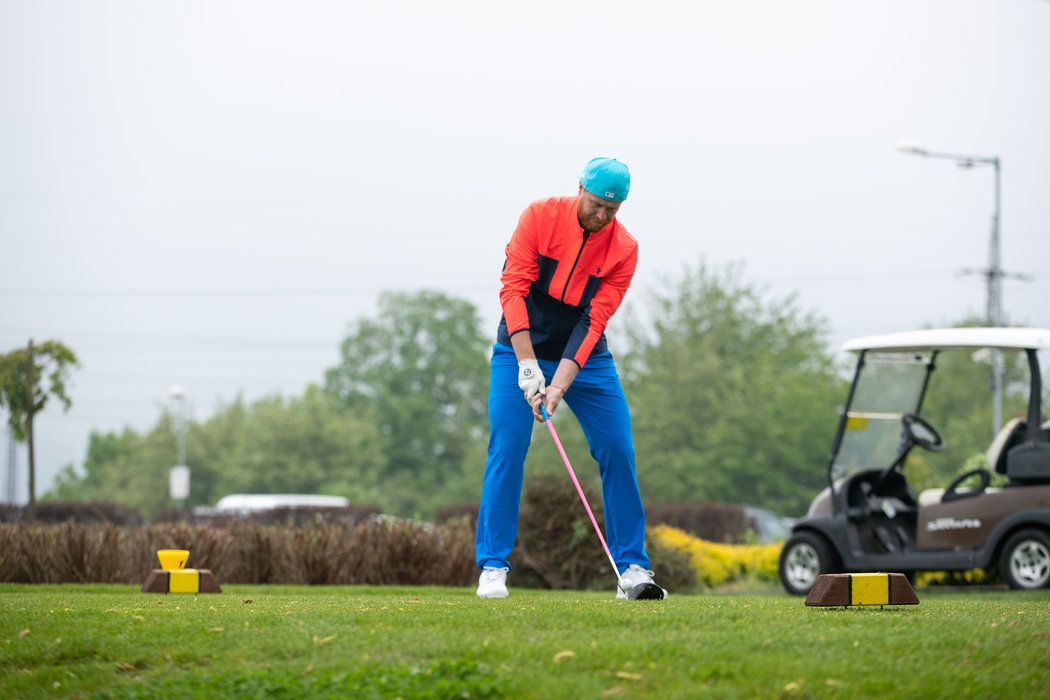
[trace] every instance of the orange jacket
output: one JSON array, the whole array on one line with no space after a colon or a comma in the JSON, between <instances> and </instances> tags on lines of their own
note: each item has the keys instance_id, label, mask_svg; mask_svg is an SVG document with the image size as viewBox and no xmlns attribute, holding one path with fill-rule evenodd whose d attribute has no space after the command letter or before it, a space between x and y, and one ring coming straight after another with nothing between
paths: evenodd
<instances>
[{"instance_id":1,"label":"orange jacket","mask_svg":"<svg viewBox=\"0 0 1050 700\"><path fill-rule=\"evenodd\" d=\"M577 217L578 196L549 198L532 203L523 213L507 247L500 298L503 314L497 336L497 342L509 345L511 335L528 330L537 356L543 359L569 358L582 368L591 353L606 351L604 331L609 320L620 304L630 284L637 262L637 241L615 218L598 232L588 234L580 227Z\"/></svg>"}]
</instances>

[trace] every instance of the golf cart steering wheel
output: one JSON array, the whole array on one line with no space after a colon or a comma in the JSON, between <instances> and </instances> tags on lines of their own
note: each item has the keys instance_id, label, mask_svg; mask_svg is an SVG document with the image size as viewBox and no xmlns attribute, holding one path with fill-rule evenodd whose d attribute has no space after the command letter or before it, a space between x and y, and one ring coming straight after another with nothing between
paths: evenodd
<instances>
[{"instance_id":1,"label":"golf cart steering wheel","mask_svg":"<svg viewBox=\"0 0 1050 700\"><path fill-rule=\"evenodd\" d=\"M873 493L880 493L883 485L893 473L900 471L907 455L913 446L917 445L934 452L943 451L944 446L943 440L935 428L926 421L915 414L904 414L902 418L905 440L898 458L880 474L874 484Z\"/></svg>"},{"instance_id":2,"label":"golf cart steering wheel","mask_svg":"<svg viewBox=\"0 0 1050 700\"><path fill-rule=\"evenodd\" d=\"M925 420L914 414L904 414L902 420L907 436L912 442L930 451L938 452L944 450L944 443L936 429Z\"/></svg>"}]
</instances>

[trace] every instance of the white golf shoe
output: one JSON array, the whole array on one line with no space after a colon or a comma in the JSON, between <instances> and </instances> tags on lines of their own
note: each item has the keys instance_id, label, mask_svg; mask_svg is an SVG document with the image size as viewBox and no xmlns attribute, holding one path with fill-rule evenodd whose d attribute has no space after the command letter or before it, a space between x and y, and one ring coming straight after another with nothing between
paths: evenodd
<instances>
[{"instance_id":1,"label":"white golf shoe","mask_svg":"<svg viewBox=\"0 0 1050 700\"><path fill-rule=\"evenodd\" d=\"M480 598L505 598L509 596L506 584L506 579L509 568L505 567L501 568L485 567L481 573L476 594Z\"/></svg>"},{"instance_id":2,"label":"white golf shoe","mask_svg":"<svg viewBox=\"0 0 1050 700\"><path fill-rule=\"evenodd\" d=\"M658 586L653 580L653 572L633 563L621 574L617 588L616 597L620 599L628 599L661 600L666 598L668 594L666 590Z\"/></svg>"}]
</instances>

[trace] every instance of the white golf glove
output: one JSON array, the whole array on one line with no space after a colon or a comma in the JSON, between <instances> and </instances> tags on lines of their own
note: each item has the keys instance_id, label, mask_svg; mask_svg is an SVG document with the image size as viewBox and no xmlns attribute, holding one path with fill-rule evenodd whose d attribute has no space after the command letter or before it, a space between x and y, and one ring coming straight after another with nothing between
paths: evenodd
<instances>
[{"instance_id":1,"label":"white golf glove","mask_svg":"<svg viewBox=\"0 0 1050 700\"><path fill-rule=\"evenodd\" d=\"M525 399L531 404L533 398L536 394L545 392L545 380L536 359L524 359L519 361L518 384L519 388L524 392Z\"/></svg>"}]
</instances>

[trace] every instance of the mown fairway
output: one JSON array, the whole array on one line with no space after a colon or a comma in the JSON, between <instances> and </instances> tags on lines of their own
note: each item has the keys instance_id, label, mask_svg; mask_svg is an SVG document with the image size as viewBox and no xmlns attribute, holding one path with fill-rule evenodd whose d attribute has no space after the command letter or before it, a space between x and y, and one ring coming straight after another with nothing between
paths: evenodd
<instances>
[{"instance_id":1,"label":"mown fairway","mask_svg":"<svg viewBox=\"0 0 1050 700\"><path fill-rule=\"evenodd\" d=\"M454 698L501 697L553 698L742 696L1045 697L1050 679L1050 591L1020 594L1003 591L920 592L920 606L878 609L811 609L783 594L674 596L662 603L625 603L605 594L513 590L510 600L478 601L468 589L228 586L223 594L207 596L146 595L129 586L48 586L0 585L0 693L5 697L257 697Z\"/></svg>"}]
</instances>

